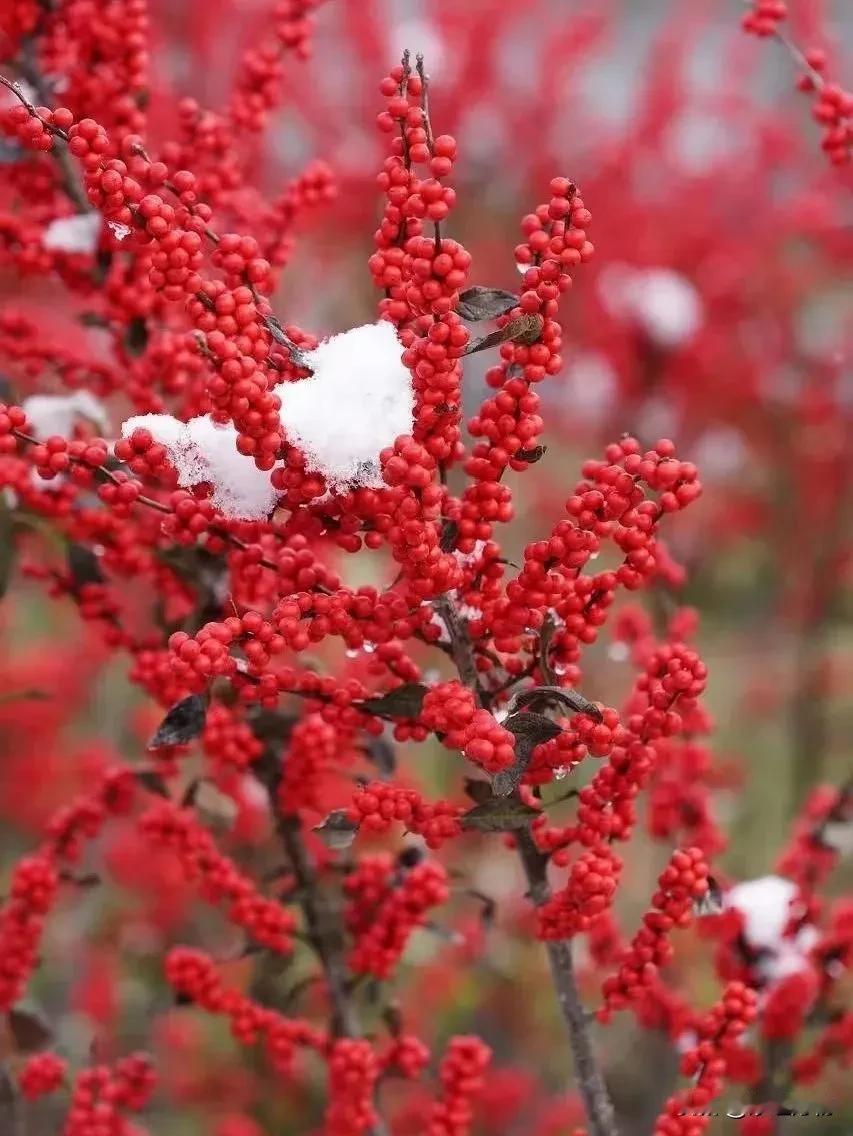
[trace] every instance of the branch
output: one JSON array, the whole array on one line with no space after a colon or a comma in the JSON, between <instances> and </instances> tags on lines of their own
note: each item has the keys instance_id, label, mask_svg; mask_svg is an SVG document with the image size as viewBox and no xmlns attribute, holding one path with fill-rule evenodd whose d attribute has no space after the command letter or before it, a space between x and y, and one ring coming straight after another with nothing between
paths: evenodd
<instances>
[{"instance_id":1,"label":"branch","mask_svg":"<svg viewBox=\"0 0 853 1136\"><path fill-rule=\"evenodd\" d=\"M570 941L549 941L546 945L554 988L568 1034L578 1086L585 1108L591 1136L618 1136L614 1109L593 1050L589 1030L590 1021L582 1003L575 979ZM473 690L481 704L483 700L473 660L473 649L466 623L460 619L451 598L444 594L436 604L450 634L452 654L463 682ZM547 858L537 848L528 830L523 829L516 833L516 841L531 900L537 908L547 902L551 894L547 878Z\"/></svg>"},{"instance_id":2,"label":"branch","mask_svg":"<svg viewBox=\"0 0 853 1136\"><path fill-rule=\"evenodd\" d=\"M546 945L555 991L568 1034L579 1090L586 1110L591 1136L618 1136L614 1109L594 1053L589 1032L590 1021L581 1001L574 973L571 946L568 940L548 941ZM546 873L548 860L537 848L528 830L522 830L516 834L516 841L529 889L529 896L536 907L542 906L551 896Z\"/></svg>"}]
</instances>

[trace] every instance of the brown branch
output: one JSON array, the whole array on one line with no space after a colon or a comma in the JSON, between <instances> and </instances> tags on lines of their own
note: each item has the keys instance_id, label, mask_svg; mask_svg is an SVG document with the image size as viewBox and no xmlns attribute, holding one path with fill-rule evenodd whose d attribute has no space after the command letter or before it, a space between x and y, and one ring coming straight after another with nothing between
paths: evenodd
<instances>
[{"instance_id":1,"label":"brown branch","mask_svg":"<svg viewBox=\"0 0 853 1136\"><path fill-rule=\"evenodd\" d=\"M571 945L568 940L548 941L546 946L555 990L563 1019L567 1029L578 1086L585 1108L591 1136L618 1136L614 1109L592 1046L589 1030L589 1017L582 1004L574 973ZM515 836L532 903L538 907L547 902L551 894L547 878L547 858L537 848L529 831L523 830Z\"/></svg>"},{"instance_id":2,"label":"brown branch","mask_svg":"<svg viewBox=\"0 0 853 1136\"><path fill-rule=\"evenodd\" d=\"M546 945L554 988L568 1035L573 1057L575 1074L590 1128L590 1136L618 1136L614 1109L593 1049L589 1031L590 1019L582 1003L574 974L571 944L568 940L548 941ZM445 594L436 604L450 634L452 654L461 678L474 692L481 704L483 699L474 662L473 649L466 623L460 619L451 598ZM516 833L516 841L531 900L537 908L547 902L551 894L547 878L547 857L538 850L528 829Z\"/></svg>"}]
</instances>

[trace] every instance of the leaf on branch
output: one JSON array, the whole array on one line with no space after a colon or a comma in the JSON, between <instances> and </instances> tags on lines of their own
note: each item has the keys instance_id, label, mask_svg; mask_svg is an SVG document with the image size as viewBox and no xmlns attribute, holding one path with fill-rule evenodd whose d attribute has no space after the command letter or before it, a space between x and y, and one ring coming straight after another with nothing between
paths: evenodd
<instances>
[{"instance_id":1,"label":"leaf on branch","mask_svg":"<svg viewBox=\"0 0 853 1136\"><path fill-rule=\"evenodd\" d=\"M104 583L104 577L99 564L97 556L93 550L86 546L72 541L67 548L67 566L72 586L76 592L86 585Z\"/></svg>"},{"instance_id":2,"label":"leaf on branch","mask_svg":"<svg viewBox=\"0 0 853 1136\"><path fill-rule=\"evenodd\" d=\"M135 777L138 783L150 792L154 793L170 800L170 793L167 784L161 775L153 769L147 768L135 770Z\"/></svg>"},{"instance_id":3,"label":"leaf on branch","mask_svg":"<svg viewBox=\"0 0 853 1136\"><path fill-rule=\"evenodd\" d=\"M331 812L320 825L314 826L313 830L328 848L335 850L341 850L350 847L353 842L358 831L358 824L349 818L346 810L340 809Z\"/></svg>"},{"instance_id":4,"label":"leaf on branch","mask_svg":"<svg viewBox=\"0 0 853 1136\"><path fill-rule=\"evenodd\" d=\"M525 314L512 320L503 327L477 340L472 341L462 354L466 356L492 347L508 341L514 341L528 346L536 342L540 335L543 326L541 317L535 314Z\"/></svg>"},{"instance_id":5,"label":"leaf on branch","mask_svg":"<svg viewBox=\"0 0 853 1136\"><path fill-rule=\"evenodd\" d=\"M445 520L442 526L441 534L439 543L441 551L448 552L452 551L455 547L459 531L459 526L457 522L452 520Z\"/></svg>"},{"instance_id":6,"label":"leaf on branch","mask_svg":"<svg viewBox=\"0 0 853 1136\"><path fill-rule=\"evenodd\" d=\"M460 293L457 311L460 317L466 320L474 322L495 319L505 314L518 304L518 298L515 294L499 289L474 286Z\"/></svg>"},{"instance_id":7,"label":"leaf on branch","mask_svg":"<svg viewBox=\"0 0 853 1136\"><path fill-rule=\"evenodd\" d=\"M53 1039L53 1032L41 1016L33 1011L12 1008L8 1011L7 1018L8 1030L17 1053L22 1054L29 1054L40 1050L48 1046Z\"/></svg>"},{"instance_id":8,"label":"leaf on branch","mask_svg":"<svg viewBox=\"0 0 853 1136\"><path fill-rule=\"evenodd\" d=\"M393 776L396 770L396 752L393 745L388 738L383 735L378 737L369 736L366 740L364 750L369 761L376 769L381 780L388 780Z\"/></svg>"},{"instance_id":9,"label":"leaf on branch","mask_svg":"<svg viewBox=\"0 0 853 1136\"><path fill-rule=\"evenodd\" d=\"M465 778L464 787L466 794L478 804L483 804L493 799L494 795L490 783L486 781L472 778Z\"/></svg>"},{"instance_id":10,"label":"leaf on branch","mask_svg":"<svg viewBox=\"0 0 853 1136\"><path fill-rule=\"evenodd\" d=\"M496 797L506 797L518 787L528 767L533 750L540 744L556 737L563 732L562 728L544 715L530 711L509 715L501 724L514 735L516 759L512 766L494 775L492 782L492 787Z\"/></svg>"},{"instance_id":11,"label":"leaf on branch","mask_svg":"<svg viewBox=\"0 0 853 1136\"><path fill-rule=\"evenodd\" d=\"M478 805L462 816L461 821L463 828L484 832L499 832L517 830L527 828L533 819L539 815L538 811L515 798L501 798L495 797L485 803Z\"/></svg>"},{"instance_id":12,"label":"leaf on branch","mask_svg":"<svg viewBox=\"0 0 853 1136\"><path fill-rule=\"evenodd\" d=\"M428 689L423 683L405 683L386 694L366 699L357 704L362 711L380 716L388 716L411 719L417 718L421 712L423 701Z\"/></svg>"},{"instance_id":13,"label":"leaf on branch","mask_svg":"<svg viewBox=\"0 0 853 1136\"><path fill-rule=\"evenodd\" d=\"M135 317L128 324L124 339L124 345L127 352L130 356L136 358L144 354L148 346L149 336L147 324L143 317Z\"/></svg>"},{"instance_id":14,"label":"leaf on branch","mask_svg":"<svg viewBox=\"0 0 853 1136\"><path fill-rule=\"evenodd\" d=\"M516 695L512 702L513 710L537 707L545 708L562 705L568 708L574 713L585 713L597 721L602 721L602 712L597 706L577 691L556 686L547 686L543 685L532 688Z\"/></svg>"},{"instance_id":15,"label":"leaf on branch","mask_svg":"<svg viewBox=\"0 0 853 1136\"><path fill-rule=\"evenodd\" d=\"M693 901L693 914L698 917L720 914L724 907L722 891L713 876L708 876L708 891Z\"/></svg>"},{"instance_id":16,"label":"leaf on branch","mask_svg":"<svg viewBox=\"0 0 853 1136\"><path fill-rule=\"evenodd\" d=\"M149 750L160 748L165 746L185 744L200 734L204 728L206 717L206 700L201 694L193 694L172 706L158 728L148 746Z\"/></svg>"},{"instance_id":17,"label":"leaf on branch","mask_svg":"<svg viewBox=\"0 0 853 1136\"><path fill-rule=\"evenodd\" d=\"M535 464L544 456L547 451L547 445L537 445L529 449L523 449L519 450L513 455L515 460L524 461L530 464Z\"/></svg>"}]
</instances>

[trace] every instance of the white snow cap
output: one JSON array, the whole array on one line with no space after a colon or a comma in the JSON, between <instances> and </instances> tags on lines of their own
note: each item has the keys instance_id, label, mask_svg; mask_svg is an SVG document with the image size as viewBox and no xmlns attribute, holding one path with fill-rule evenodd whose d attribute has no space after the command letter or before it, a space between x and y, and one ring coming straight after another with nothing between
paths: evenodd
<instances>
[{"instance_id":1,"label":"white snow cap","mask_svg":"<svg viewBox=\"0 0 853 1136\"><path fill-rule=\"evenodd\" d=\"M306 354L306 363L313 373L311 377L275 387L282 404L280 415L288 440L304 452L309 470L323 475L330 489L340 489L351 484L376 487L383 486L378 455L400 435L412 433L414 400L410 371L401 363L402 347L392 324L382 321L333 336Z\"/></svg>"},{"instance_id":2,"label":"white snow cap","mask_svg":"<svg viewBox=\"0 0 853 1136\"><path fill-rule=\"evenodd\" d=\"M122 437L128 437L137 429L145 429L167 449L170 461L178 472L180 485L187 489L201 482L210 482L213 487L212 502L225 516L242 519L257 519L268 515L274 506L277 494L270 480L270 473L258 469L251 458L243 455L236 449L237 431L233 424L223 425L214 422L210 416L198 417L184 423L169 415L149 414L130 418L122 425Z\"/></svg>"},{"instance_id":3,"label":"white snow cap","mask_svg":"<svg viewBox=\"0 0 853 1136\"><path fill-rule=\"evenodd\" d=\"M52 221L45 231L43 241L44 247L50 250L71 253L91 254L96 248L102 224L102 216L97 212L92 211Z\"/></svg>"},{"instance_id":4,"label":"white snow cap","mask_svg":"<svg viewBox=\"0 0 853 1136\"><path fill-rule=\"evenodd\" d=\"M668 268L656 267L642 269L623 264L614 264L604 270L600 278L601 297L612 314L620 318L629 318L639 323L650 337L663 347L676 347L691 338L701 325L703 317L702 301L693 284L682 275Z\"/></svg>"},{"instance_id":5,"label":"white snow cap","mask_svg":"<svg viewBox=\"0 0 853 1136\"><path fill-rule=\"evenodd\" d=\"M412 431L414 398L410 372L401 364L402 348L393 325L383 321L338 334L304 355L313 375L305 379L279 385L274 389L282 403L280 417L289 442L304 452L309 470L322 474L331 490L353 485L382 487L379 453L399 436ZM277 496L268 473L260 470L236 449L237 431L233 425L218 425L207 415L184 423L169 415L149 414L130 418L122 426L122 437L129 437L135 429L147 429L166 449L184 488L208 481L213 485L212 503L227 517L254 520L272 512Z\"/></svg>"},{"instance_id":6,"label":"white snow cap","mask_svg":"<svg viewBox=\"0 0 853 1136\"><path fill-rule=\"evenodd\" d=\"M725 906L740 911L744 920L744 936L750 946L766 953L757 963L770 981L777 981L787 975L807 968L809 964L807 954L817 938L817 929L808 925L801 928L795 935L784 937L783 933L792 916L791 905L799 890L791 880L779 876L769 875L735 885L725 896Z\"/></svg>"},{"instance_id":7,"label":"white snow cap","mask_svg":"<svg viewBox=\"0 0 853 1136\"><path fill-rule=\"evenodd\" d=\"M44 439L53 435L70 436L76 420L80 418L90 419L103 431L108 423L104 406L90 391L80 390L67 395L33 395L23 400L22 407L26 414L38 437Z\"/></svg>"}]
</instances>

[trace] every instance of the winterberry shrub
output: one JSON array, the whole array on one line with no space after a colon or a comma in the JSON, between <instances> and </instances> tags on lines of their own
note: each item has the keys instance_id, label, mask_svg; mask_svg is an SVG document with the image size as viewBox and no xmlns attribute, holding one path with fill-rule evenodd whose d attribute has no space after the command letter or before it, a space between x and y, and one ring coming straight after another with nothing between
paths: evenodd
<instances>
[{"instance_id":1,"label":"winterberry shrub","mask_svg":"<svg viewBox=\"0 0 853 1136\"><path fill-rule=\"evenodd\" d=\"M0 23L0 269L25 295L0 311L0 585L9 658L0 661L2 818L27 846L5 864L0 924L0 1133L124 1136L185 1131L230 1136L322 1132L330 1136L525 1134L700 1136L735 1094L746 1134L773 1134L792 1094L814 1084L832 1095L853 1054L853 907L831 884L853 826L853 781L799 783L803 805L773 871L742 880L726 869L719 793L740 783L715 753L696 610L677 599L688 575L677 534L725 546L756 496L719 493L698 522L702 468L690 456L710 419L743 426L756 402L767 412L752 446L791 481L772 546L823 542L802 578L792 565L793 619L810 644L828 621L851 549L838 530L852 455L839 358L826 348L788 411L813 427L793 456L766 382L771 364L801 350L792 330L810 287L826 284L839 262L837 197L851 149L851 95L830 79L826 54L788 39L786 4L755 0L742 20L747 33L778 41L800 69L829 162L746 232L741 213L755 192L752 169L674 176L655 203L641 189L642 146L613 146L580 191L561 154L515 142L539 188L500 245L515 287L492 287L494 249L476 257L461 239L489 219L464 201L466 150L451 133L481 80L477 55L506 12L455 14L473 49L444 106L419 53L388 68L371 35L375 7L341 5L358 67L371 63L381 155L371 174L373 319L335 334L284 318L281 296L302 235L333 286L349 223L364 223L364 171L315 160L272 191L263 165L281 108L299 105L322 137L334 118L303 74L321 15L316 0L256 4L221 110L169 89L155 67L176 10L141 0L9 0ZM673 1062L640 1104L619 1086L614 1053L636 1024ZM596 427L554 400L583 373L566 320L614 380ZM751 119L773 189L810 151L785 128L763 134ZM220 1L193 13L198 64L216 68L218 34L241 9ZM605 25L592 15L560 24L557 72L588 51ZM589 447L572 482L549 476L548 433ZM563 91L545 67L530 121L553 126ZM513 525L525 482L543 497L519 547ZM785 226L814 245L801 268L777 244ZM50 599L52 639L31 646L26 620L45 607ZM603 652L632 673L622 692L599 681ZM673 220L692 194L708 208L709 228ZM815 660L808 657L796 722L809 724ZM673 431L649 431L653 398L668 404ZM616 222L595 250L599 199ZM759 366L748 330L774 329ZM536 1019L545 990L562 1039ZM638 896L635 863L645 857L654 885ZM651 115L631 129L654 137L663 119ZM693 257L703 265L696 288L681 273ZM699 23L673 33L680 52Z\"/></svg>"}]
</instances>

